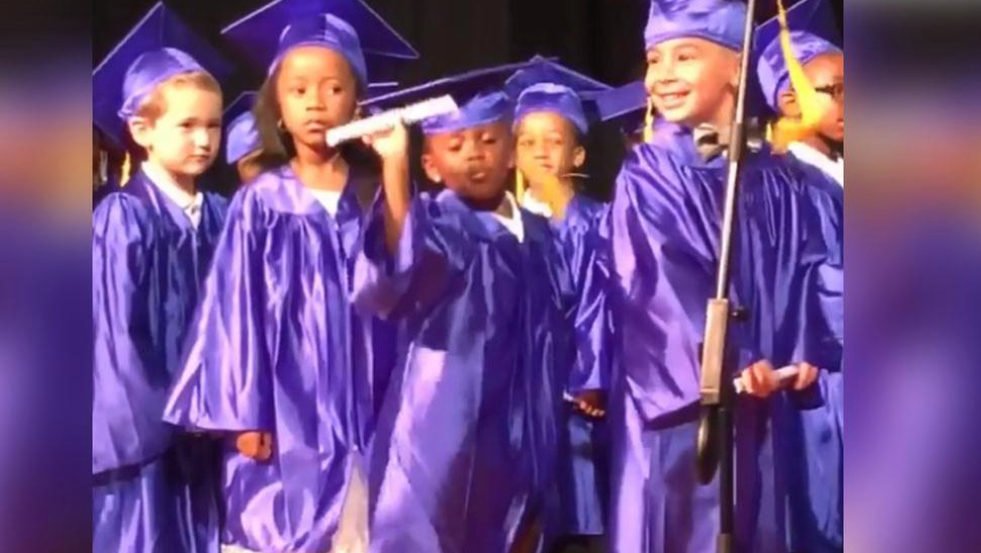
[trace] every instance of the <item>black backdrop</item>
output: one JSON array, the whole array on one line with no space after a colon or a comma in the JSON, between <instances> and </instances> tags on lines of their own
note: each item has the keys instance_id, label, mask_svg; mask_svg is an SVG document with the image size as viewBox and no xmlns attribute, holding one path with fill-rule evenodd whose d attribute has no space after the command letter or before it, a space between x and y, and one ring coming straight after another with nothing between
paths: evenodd
<instances>
[{"instance_id":1,"label":"black backdrop","mask_svg":"<svg viewBox=\"0 0 981 553\"><path fill-rule=\"evenodd\" d=\"M642 34L648 2L643 0L368 0L366 1L420 52L421 59L407 66L399 77L402 84L408 85L478 67L523 60L537 54L559 57L563 64L613 85L623 84L642 76L644 62ZM221 49L220 28L263 4L268 0L166 0L166 4ZM96 0L94 4L93 35L94 67L156 0ZM623 144L614 129L600 129L590 137L588 170L592 177L587 192L605 199L623 154ZM226 92L227 98L233 98L240 91L257 87L262 76L244 73L237 76ZM757 21L775 14L775 0L758 0ZM829 0L834 5L841 23L842 0Z\"/></svg>"}]
</instances>

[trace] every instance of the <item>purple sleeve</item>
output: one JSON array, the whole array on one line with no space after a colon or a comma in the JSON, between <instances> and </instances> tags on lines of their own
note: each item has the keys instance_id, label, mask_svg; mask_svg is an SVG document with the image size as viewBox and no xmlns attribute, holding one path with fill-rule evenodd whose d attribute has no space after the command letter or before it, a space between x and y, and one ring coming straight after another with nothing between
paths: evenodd
<instances>
[{"instance_id":1,"label":"purple sleeve","mask_svg":"<svg viewBox=\"0 0 981 553\"><path fill-rule=\"evenodd\" d=\"M269 344L274 343L272 334L280 327L274 319L276 315L268 310L263 265L269 244L265 239L267 229L261 208L248 200L248 191L242 191L229 208L225 226L217 246L194 321L188 332L185 358L169 397L163 418L170 423L192 429L226 431L273 430L272 352Z\"/></svg>"},{"instance_id":2,"label":"purple sleeve","mask_svg":"<svg viewBox=\"0 0 981 553\"><path fill-rule=\"evenodd\" d=\"M369 213L355 265L353 287L354 302L361 311L387 319L399 319L413 313L427 310L440 296L450 276L462 269L468 256L468 249L463 243L461 231L439 221L438 206L426 197L416 197L412 202L396 252L391 253L386 249L383 207L384 196L380 195Z\"/></svg>"},{"instance_id":3,"label":"purple sleeve","mask_svg":"<svg viewBox=\"0 0 981 553\"><path fill-rule=\"evenodd\" d=\"M170 441L170 431L160 420L168 379L160 349L156 347L150 308L151 295L152 227L146 212L137 199L121 194L114 194L107 197L93 213L92 263L93 369L92 446L92 471L96 473L142 462L162 452Z\"/></svg>"},{"instance_id":4,"label":"purple sleeve","mask_svg":"<svg viewBox=\"0 0 981 553\"><path fill-rule=\"evenodd\" d=\"M608 384L611 354L608 293L610 281L609 266L605 259L602 241L595 228L574 237L577 253L574 257L578 266L573 268L576 292L576 306L574 316L576 351L576 360L569 378L568 388L572 395L587 390L607 389Z\"/></svg>"}]
</instances>

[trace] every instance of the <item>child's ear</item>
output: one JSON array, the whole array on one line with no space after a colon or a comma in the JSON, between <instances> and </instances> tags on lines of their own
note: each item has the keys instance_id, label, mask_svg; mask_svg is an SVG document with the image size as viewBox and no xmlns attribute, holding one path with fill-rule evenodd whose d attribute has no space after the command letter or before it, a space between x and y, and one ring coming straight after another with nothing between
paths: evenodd
<instances>
[{"instance_id":1,"label":"child's ear","mask_svg":"<svg viewBox=\"0 0 981 553\"><path fill-rule=\"evenodd\" d=\"M778 95L778 106L780 113L788 117L797 118L801 117L800 108L797 102L795 93L789 88Z\"/></svg>"},{"instance_id":2,"label":"child's ear","mask_svg":"<svg viewBox=\"0 0 981 553\"><path fill-rule=\"evenodd\" d=\"M144 117L133 117L126 122L130 133L135 143L145 149L150 147L151 143L150 133L152 129L152 125L149 120Z\"/></svg>"},{"instance_id":3,"label":"child's ear","mask_svg":"<svg viewBox=\"0 0 981 553\"><path fill-rule=\"evenodd\" d=\"M576 146L573 152L573 164L574 168L578 169L582 167L585 162L586 158L586 149L582 146Z\"/></svg>"},{"instance_id":4,"label":"child's ear","mask_svg":"<svg viewBox=\"0 0 981 553\"><path fill-rule=\"evenodd\" d=\"M740 76L741 70L741 54L734 54L731 59L732 61L732 69L731 73L732 77L730 81L730 85L736 90L739 85Z\"/></svg>"},{"instance_id":5,"label":"child's ear","mask_svg":"<svg viewBox=\"0 0 981 553\"><path fill-rule=\"evenodd\" d=\"M441 183L442 179L441 175L433 160L432 155L425 152L421 157L421 161L422 167L428 179L435 183Z\"/></svg>"}]
</instances>

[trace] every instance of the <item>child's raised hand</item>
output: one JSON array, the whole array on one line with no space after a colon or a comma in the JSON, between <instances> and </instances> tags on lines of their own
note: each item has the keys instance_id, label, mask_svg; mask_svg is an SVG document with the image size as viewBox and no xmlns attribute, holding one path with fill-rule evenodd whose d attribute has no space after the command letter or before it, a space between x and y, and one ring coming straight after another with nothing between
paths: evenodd
<instances>
[{"instance_id":1,"label":"child's raised hand","mask_svg":"<svg viewBox=\"0 0 981 553\"><path fill-rule=\"evenodd\" d=\"M797 363L798 371L799 371L793 383L793 389L799 391L811 386L817 379L819 371L818 368L805 362Z\"/></svg>"},{"instance_id":2,"label":"child's raised hand","mask_svg":"<svg viewBox=\"0 0 981 553\"><path fill-rule=\"evenodd\" d=\"M236 447L241 454L254 460L263 462L269 460L272 454L272 434L265 432L249 431L238 434L236 438Z\"/></svg>"},{"instance_id":3,"label":"child's raised hand","mask_svg":"<svg viewBox=\"0 0 981 553\"><path fill-rule=\"evenodd\" d=\"M388 129L363 138L364 143L372 147L383 161L391 159L406 159L408 155L409 139L408 131L402 122L397 118L393 117L392 124Z\"/></svg>"}]
</instances>

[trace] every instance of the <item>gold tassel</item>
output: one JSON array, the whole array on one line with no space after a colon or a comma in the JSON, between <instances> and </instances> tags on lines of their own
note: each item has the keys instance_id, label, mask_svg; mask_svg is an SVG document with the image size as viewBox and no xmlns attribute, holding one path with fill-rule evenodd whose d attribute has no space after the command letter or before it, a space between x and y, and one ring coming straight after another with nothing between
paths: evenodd
<instances>
[{"instance_id":1,"label":"gold tassel","mask_svg":"<svg viewBox=\"0 0 981 553\"><path fill-rule=\"evenodd\" d=\"M653 119L654 105L652 99L648 98L647 108L645 114L643 134L643 139L645 143L650 143L653 138Z\"/></svg>"},{"instance_id":2,"label":"gold tassel","mask_svg":"<svg viewBox=\"0 0 981 553\"><path fill-rule=\"evenodd\" d=\"M554 218L560 220L564 218L565 206L562 196L562 183L559 178L551 174L543 175L541 190L542 197L539 199L549 206Z\"/></svg>"},{"instance_id":3,"label":"gold tassel","mask_svg":"<svg viewBox=\"0 0 981 553\"><path fill-rule=\"evenodd\" d=\"M807 77L801 64L794 54L791 41L790 32L783 0L777 0L778 19L780 27L779 38L784 61L787 67L791 85L796 95L796 99L800 110L800 119L792 119L785 117L781 117L774 126L771 135L771 142L776 153L784 153L791 142L797 141L813 134L821 118L821 110L819 106L817 92Z\"/></svg>"},{"instance_id":4,"label":"gold tassel","mask_svg":"<svg viewBox=\"0 0 981 553\"><path fill-rule=\"evenodd\" d=\"M131 176L132 168L132 162L130 154L127 152L124 159L122 166L119 186L121 187L126 185L129 180Z\"/></svg>"},{"instance_id":5,"label":"gold tassel","mask_svg":"<svg viewBox=\"0 0 981 553\"><path fill-rule=\"evenodd\" d=\"M108 183L108 153L103 150L99 150L98 180L100 186L104 185Z\"/></svg>"},{"instance_id":6,"label":"gold tassel","mask_svg":"<svg viewBox=\"0 0 981 553\"><path fill-rule=\"evenodd\" d=\"M515 196L517 201L519 205L523 202L523 198L526 190L526 187L524 177L520 169L516 169L515 172L516 181L515 182Z\"/></svg>"}]
</instances>

